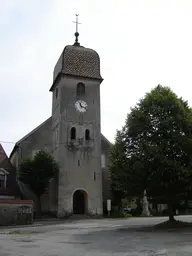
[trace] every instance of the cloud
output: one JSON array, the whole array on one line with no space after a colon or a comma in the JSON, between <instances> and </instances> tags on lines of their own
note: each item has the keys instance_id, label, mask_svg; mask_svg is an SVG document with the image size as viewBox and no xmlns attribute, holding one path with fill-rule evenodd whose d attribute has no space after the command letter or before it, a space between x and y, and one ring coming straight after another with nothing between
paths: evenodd
<instances>
[{"instance_id":1,"label":"cloud","mask_svg":"<svg viewBox=\"0 0 192 256\"><path fill-rule=\"evenodd\" d=\"M90 0L35 0L31 1L15 0L1 2L0 13L0 29L1 33L0 50L1 62L0 75L1 81L0 85L1 93L0 107L1 111L0 141L16 141L25 135L51 115L51 94L49 90L52 82L53 68L65 45L74 43L75 24L71 22L75 19L75 13L80 13L80 41L82 45L97 50L101 59L101 71L104 81L101 86L101 104L102 131L110 140L114 139L115 131L123 125L127 113L134 104L148 91L159 83L170 86L178 95L183 97L191 103L191 80L192 38L190 33L192 20L192 0L179 1L129 0L100 0L96 1ZM8 154L13 144L3 144Z\"/></svg>"}]
</instances>

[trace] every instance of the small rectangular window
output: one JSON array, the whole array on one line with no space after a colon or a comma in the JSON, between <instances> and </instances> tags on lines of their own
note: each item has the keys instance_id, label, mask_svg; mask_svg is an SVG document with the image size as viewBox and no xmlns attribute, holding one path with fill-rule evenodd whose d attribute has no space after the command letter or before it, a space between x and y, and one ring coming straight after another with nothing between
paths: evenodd
<instances>
[{"instance_id":1,"label":"small rectangular window","mask_svg":"<svg viewBox=\"0 0 192 256\"><path fill-rule=\"evenodd\" d=\"M94 172L94 179L96 182L96 172Z\"/></svg>"},{"instance_id":2,"label":"small rectangular window","mask_svg":"<svg viewBox=\"0 0 192 256\"><path fill-rule=\"evenodd\" d=\"M80 166L80 160L78 160L78 166Z\"/></svg>"},{"instance_id":3,"label":"small rectangular window","mask_svg":"<svg viewBox=\"0 0 192 256\"><path fill-rule=\"evenodd\" d=\"M5 175L0 175L0 188L6 188L6 182Z\"/></svg>"}]
</instances>

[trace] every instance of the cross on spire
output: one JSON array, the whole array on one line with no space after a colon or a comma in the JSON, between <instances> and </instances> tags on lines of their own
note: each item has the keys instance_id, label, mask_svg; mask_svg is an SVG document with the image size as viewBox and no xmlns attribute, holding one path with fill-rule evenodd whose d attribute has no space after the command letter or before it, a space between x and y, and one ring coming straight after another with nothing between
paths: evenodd
<instances>
[{"instance_id":1,"label":"cross on spire","mask_svg":"<svg viewBox=\"0 0 192 256\"><path fill-rule=\"evenodd\" d=\"M72 22L76 24L76 30L75 34L74 34L76 38L75 41L74 45L76 46L80 46L80 43L78 41L78 35L79 37L78 29L78 25L82 23L80 23L78 22L78 18L79 14L76 14L76 21L74 21Z\"/></svg>"},{"instance_id":2,"label":"cross on spire","mask_svg":"<svg viewBox=\"0 0 192 256\"><path fill-rule=\"evenodd\" d=\"M73 21L73 23L76 23L76 33L78 33L78 24L82 24L78 22L78 18L79 14L76 14L76 21Z\"/></svg>"}]
</instances>

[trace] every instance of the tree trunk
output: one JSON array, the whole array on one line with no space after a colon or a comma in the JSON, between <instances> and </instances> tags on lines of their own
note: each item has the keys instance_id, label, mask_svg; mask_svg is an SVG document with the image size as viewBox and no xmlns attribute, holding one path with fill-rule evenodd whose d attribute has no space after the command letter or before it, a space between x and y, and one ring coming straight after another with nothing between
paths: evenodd
<instances>
[{"instance_id":1,"label":"tree trunk","mask_svg":"<svg viewBox=\"0 0 192 256\"><path fill-rule=\"evenodd\" d=\"M188 199L186 195L185 200L185 212L187 216L188 214Z\"/></svg>"},{"instance_id":2,"label":"tree trunk","mask_svg":"<svg viewBox=\"0 0 192 256\"><path fill-rule=\"evenodd\" d=\"M121 201L119 199L117 203L118 211L118 213L121 209L122 205L121 206Z\"/></svg>"},{"instance_id":3,"label":"tree trunk","mask_svg":"<svg viewBox=\"0 0 192 256\"><path fill-rule=\"evenodd\" d=\"M170 201L168 204L168 209L169 221L174 222L175 221L173 207L173 205Z\"/></svg>"},{"instance_id":4,"label":"tree trunk","mask_svg":"<svg viewBox=\"0 0 192 256\"><path fill-rule=\"evenodd\" d=\"M37 196L37 200L36 204L37 208L36 211L37 209L37 217L41 217L41 196Z\"/></svg>"}]
</instances>

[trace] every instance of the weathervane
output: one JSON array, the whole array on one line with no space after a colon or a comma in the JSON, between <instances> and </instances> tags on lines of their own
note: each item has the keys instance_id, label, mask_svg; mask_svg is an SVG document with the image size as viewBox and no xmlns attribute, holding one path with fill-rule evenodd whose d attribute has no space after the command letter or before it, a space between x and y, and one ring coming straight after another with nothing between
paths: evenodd
<instances>
[{"instance_id":1,"label":"weathervane","mask_svg":"<svg viewBox=\"0 0 192 256\"><path fill-rule=\"evenodd\" d=\"M78 22L78 18L79 14L76 14L76 21L74 21L72 22L76 24L76 30L75 34L74 34L76 38L75 41L74 45L77 46L81 45L80 44L78 41L78 35L79 37L78 29L78 25L82 23L80 23Z\"/></svg>"}]
</instances>

